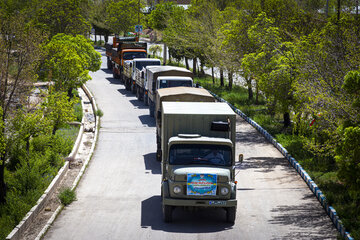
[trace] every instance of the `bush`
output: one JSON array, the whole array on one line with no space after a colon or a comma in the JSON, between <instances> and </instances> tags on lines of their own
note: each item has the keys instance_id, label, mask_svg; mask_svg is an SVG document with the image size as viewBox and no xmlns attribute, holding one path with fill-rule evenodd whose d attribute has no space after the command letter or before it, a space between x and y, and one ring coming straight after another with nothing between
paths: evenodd
<instances>
[{"instance_id":1,"label":"bush","mask_svg":"<svg viewBox=\"0 0 360 240\"><path fill-rule=\"evenodd\" d=\"M75 200L76 200L76 196L75 191L70 189L71 188L65 188L59 193L58 197L61 203L65 206L69 205L69 204Z\"/></svg>"},{"instance_id":2,"label":"bush","mask_svg":"<svg viewBox=\"0 0 360 240\"><path fill-rule=\"evenodd\" d=\"M77 103L74 107L74 112L76 119L76 121L80 122L82 121L83 113L81 103Z\"/></svg>"}]
</instances>

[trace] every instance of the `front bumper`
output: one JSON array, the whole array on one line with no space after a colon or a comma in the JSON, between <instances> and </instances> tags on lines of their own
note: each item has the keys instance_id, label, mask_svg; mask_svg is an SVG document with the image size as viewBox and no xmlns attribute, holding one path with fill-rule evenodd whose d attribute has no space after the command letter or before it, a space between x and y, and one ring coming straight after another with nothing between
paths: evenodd
<instances>
[{"instance_id":1,"label":"front bumper","mask_svg":"<svg viewBox=\"0 0 360 240\"><path fill-rule=\"evenodd\" d=\"M236 199L228 200L223 200L215 199L211 200L199 199L183 199L167 198L163 198L163 204L166 205L172 206L201 207L236 207L237 205L237 201Z\"/></svg>"}]
</instances>

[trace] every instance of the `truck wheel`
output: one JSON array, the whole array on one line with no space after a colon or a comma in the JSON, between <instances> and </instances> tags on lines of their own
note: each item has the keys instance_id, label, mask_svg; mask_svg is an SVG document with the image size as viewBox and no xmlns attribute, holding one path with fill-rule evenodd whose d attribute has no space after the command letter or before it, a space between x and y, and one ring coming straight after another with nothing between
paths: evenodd
<instances>
[{"instance_id":1,"label":"truck wheel","mask_svg":"<svg viewBox=\"0 0 360 240\"><path fill-rule=\"evenodd\" d=\"M149 115L152 117L154 117L154 107L155 109L154 104L149 98Z\"/></svg>"},{"instance_id":2,"label":"truck wheel","mask_svg":"<svg viewBox=\"0 0 360 240\"><path fill-rule=\"evenodd\" d=\"M131 87L131 91L134 95L136 92L136 85L131 81L130 80Z\"/></svg>"},{"instance_id":3,"label":"truck wheel","mask_svg":"<svg viewBox=\"0 0 360 240\"><path fill-rule=\"evenodd\" d=\"M140 99L141 101L139 93L139 89L140 88L136 87L136 97L139 101Z\"/></svg>"},{"instance_id":4,"label":"truck wheel","mask_svg":"<svg viewBox=\"0 0 360 240\"><path fill-rule=\"evenodd\" d=\"M162 208L163 212L163 217L164 221L168 223L171 222L172 222L172 206L167 205L163 204Z\"/></svg>"},{"instance_id":5,"label":"truck wheel","mask_svg":"<svg viewBox=\"0 0 360 240\"><path fill-rule=\"evenodd\" d=\"M233 224L235 223L236 215L236 207L228 207L230 208L226 208L226 218L227 222Z\"/></svg>"},{"instance_id":6,"label":"truck wheel","mask_svg":"<svg viewBox=\"0 0 360 240\"><path fill-rule=\"evenodd\" d=\"M114 79L118 79L118 75L116 73L114 68L113 71L113 77Z\"/></svg>"},{"instance_id":7,"label":"truck wheel","mask_svg":"<svg viewBox=\"0 0 360 240\"><path fill-rule=\"evenodd\" d=\"M124 82L126 90L130 91L130 87L131 87L128 80L126 79Z\"/></svg>"},{"instance_id":8,"label":"truck wheel","mask_svg":"<svg viewBox=\"0 0 360 240\"><path fill-rule=\"evenodd\" d=\"M148 98L144 90L143 99L145 106L148 106Z\"/></svg>"},{"instance_id":9,"label":"truck wheel","mask_svg":"<svg viewBox=\"0 0 360 240\"><path fill-rule=\"evenodd\" d=\"M112 70L112 64L111 59L110 61L108 57L107 59L107 68L110 70Z\"/></svg>"},{"instance_id":10,"label":"truck wheel","mask_svg":"<svg viewBox=\"0 0 360 240\"><path fill-rule=\"evenodd\" d=\"M157 161L161 162L162 154L160 149L158 149L156 155L156 157Z\"/></svg>"}]
</instances>

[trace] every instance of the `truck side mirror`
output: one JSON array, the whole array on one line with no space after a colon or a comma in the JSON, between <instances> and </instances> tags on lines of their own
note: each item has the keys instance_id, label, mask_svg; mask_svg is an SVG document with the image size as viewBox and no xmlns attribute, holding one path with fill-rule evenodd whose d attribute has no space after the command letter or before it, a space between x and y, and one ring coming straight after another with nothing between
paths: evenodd
<instances>
[{"instance_id":1,"label":"truck side mirror","mask_svg":"<svg viewBox=\"0 0 360 240\"><path fill-rule=\"evenodd\" d=\"M141 78L144 78L144 72L141 72Z\"/></svg>"},{"instance_id":2,"label":"truck side mirror","mask_svg":"<svg viewBox=\"0 0 360 240\"><path fill-rule=\"evenodd\" d=\"M132 68L133 64L131 62L130 64L130 68Z\"/></svg>"},{"instance_id":3,"label":"truck side mirror","mask_svg":"<svg viewBox=\"0 0 360 240\"><path fill-rule=\"evenodd\" d=\"M161 110L157 111L157 119L160 120L161 120L161 111L159 111Z\"/></svg>"},{"instance_id":4,"label":"truck side mirror","mask_svg":"<svg viewBox=\"0 0 360 240\"><path fill-rule=\"evenodd\" d=\"M243 161L243 154L239 154L239 159L238 160L241 164Z\"/></svg>"}]
</instances>

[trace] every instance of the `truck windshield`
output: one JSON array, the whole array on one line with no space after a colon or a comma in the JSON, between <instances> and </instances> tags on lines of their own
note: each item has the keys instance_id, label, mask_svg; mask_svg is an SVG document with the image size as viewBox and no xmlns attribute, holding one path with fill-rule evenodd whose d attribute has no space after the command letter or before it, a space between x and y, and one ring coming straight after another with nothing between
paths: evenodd
<instances>
[{"instance_id":1,"label":"truck windshield","mask_svg":"<svg viewBox=\"0 0 360 240\"><path fill-rule=\"evenodd\" d=\"M136 68L140 70L142 70L142 68L146 68L144 67L148 66L160 65L160 62L151 61L145 62L141 61L143 62L136 62Z\"/></svg>"},{"instance_id":2,"label":"truck windshield","mask_svg":"<svg viewBox=\"0 0 360 240\"><path fill-rule=\"evenodd\" d=\"M231 166L232 152L230 146L220 145L195 144L176 144L171 146L169 154L169 160L170 164L175 165L181 165L200 164L222 166Z\"/></svg>"},{"instance_id":3,"label":"truck windshield","mask_svg":"<svg viewBox=\"0 0 360 240\"><path fill-rule=\"evenodd\" d=\"M145 52L125 52L123 55L123 59L126 60L131 60L137 58L145 58L147 57Z\"/></svg>"},{"instance_id":4,"label":"truck windshield","mask_svg":"<svg viewBox=\"0 0 360 240\"><path fill-rule=\"evenodd\" d=\"M192 87L192 81L186 80L161 80L159 86L160 84L159 88L162 88L177 87L181 86L186 87Z\"/></svg>"}]
</instances>

